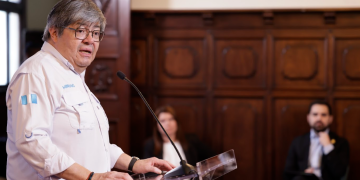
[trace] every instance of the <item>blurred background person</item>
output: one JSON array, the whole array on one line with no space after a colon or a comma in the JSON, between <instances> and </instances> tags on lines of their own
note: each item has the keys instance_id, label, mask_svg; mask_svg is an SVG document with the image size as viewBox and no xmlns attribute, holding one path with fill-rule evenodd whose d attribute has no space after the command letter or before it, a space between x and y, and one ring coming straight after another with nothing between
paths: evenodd
<instances>
[{"instance_id":1,"label":"blurred background person","mask_svg":"<svg viewBox=\"0 0 360 180\"><path fill-rule=\"evenodd\" d=\"M191 165L195 166L196 162L204 160L214 155L211 149L199 140L196 135L192 134L185 134L183 133L179 122L177 118L175 110L170 106L164 106L158 108L155 113L159 120L162 125L167 132L169 136L173 141L183 159L187 161ZM168 161L179 167L180 159L176 151L169 140L166 135L158 124L154 120L153 136L146 141L144 148L143 158L152 157L154 156Z\"/></svg>"},{"instance_id":2,"label":"blurred background person","mask_svg":"<svg viewBox=\"0 0 360 180\"><path fill-rule=\"evenodd\" d=\"M294 139L291 145L286 162L285 169L285 179L290 180L316 180L320 179L325 180L339 180L344 176L349 165L349 145L347 140L330 131L329 127L333 120L331 108L327 102L319 101L315 101L310 104L307 119L311 128L309 132Z\"/></svg>"}]
</instances>

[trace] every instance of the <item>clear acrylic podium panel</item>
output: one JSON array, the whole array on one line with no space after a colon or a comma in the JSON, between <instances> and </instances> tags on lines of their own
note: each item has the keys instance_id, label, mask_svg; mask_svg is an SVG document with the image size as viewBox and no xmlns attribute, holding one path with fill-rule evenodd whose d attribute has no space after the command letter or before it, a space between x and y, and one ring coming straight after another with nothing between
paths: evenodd
<instances>
[{"instance_id":1,"label":"clear acrylic podium panel","mask_svg":"<svg viewBox=\"0 0 360 180\"><path fill-rule=\"evenodd\" d=\"M234 150L229 150L229 151L222 153L218 155L202 161L196 163L196 169L198 174L193 174L185 176L178 177L164 178L163 175L159 175L151 174L153 175L135 174L131 176L135 180L180 180L187 179L189 180L193 178L199 177L199 180L214 180L236 169L237 165Z\"/></svg>"}]
</instances>

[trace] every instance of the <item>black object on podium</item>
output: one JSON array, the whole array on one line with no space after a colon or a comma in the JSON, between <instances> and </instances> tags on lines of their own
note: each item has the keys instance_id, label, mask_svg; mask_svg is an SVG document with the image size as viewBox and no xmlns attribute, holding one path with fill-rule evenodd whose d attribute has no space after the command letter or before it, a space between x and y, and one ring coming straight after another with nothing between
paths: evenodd
<instances>
[{"instance_id":1,"label":"black object on podium","mask_svg":"<svg viewBox=\"0 0 360 180\"><path fill-rule=\"evenodd\" d=\"M186 176L192 174L197 174L195 167L187 163L185 159L184 161L174 143L169 136L165 130L152 109L140 91L128 78L126 78L125 74L120 71L118 71L117 74L118 77L123 80L127 81L137 92L149 110L166 135L169 140L176 151L181 161L180 162L180 166L165 174L165 177L169 177L167 178L173 177Z\"/></svg>"},{"instance_id":2,"label":"black object on podium","mask_svg":"<svg viewBox=\"0 0 360 180\"><path fill-rule=\"evenodd\" d=\"M197 179L206 180L213 180L218 178L236 169L237 165L235 155L233 149L200 162L196 163L196 168L185 161L181 156L178 150L173 142L165 130L152 109L142 94L136 86L127 78L126 78L125 74L118 70L117 75L120 79L127 81L137 92L149 110L168 138L176 151L181 161L179 166L170 171L160 175L152 174L147 176L143 174L136 174L131 176L135 180L177 180L190 179L199 180Z\"/></svg>"}]
</instances>

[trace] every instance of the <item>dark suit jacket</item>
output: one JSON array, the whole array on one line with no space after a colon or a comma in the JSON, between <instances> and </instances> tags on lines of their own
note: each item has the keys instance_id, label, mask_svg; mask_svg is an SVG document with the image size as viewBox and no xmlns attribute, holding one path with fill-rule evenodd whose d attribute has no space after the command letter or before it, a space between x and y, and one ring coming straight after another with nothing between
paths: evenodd
<instances>
[{"instance_id":1,"label":"dark suit jacket","mask_svg":"<svg viewBox=\"0 0 360 180\"><path fill-rule=\"evenodd\" d=\"M205 145L194 135L186 135L185 137L188 143L188 149L184 151L187 161L187 163L196 166L196 163L211 157L215 155L214 154L210 148ZM152 139L148 139L145 143L143 155L143 159L144 158L156 157L160 159L164 158L162 156L163 152L161 150L160 155L156 156L154 154L154 147L155 145L153 139L151 138ZM175 164L176 167L180 164Z\"/></svg>"},{"instance_id":2,"label":"dark suit jacket","mask_svg":"<svg viewBox=\"0 0 360 180\"><path fill-rule=\"evenodd\" d=\"M340 180L342 176L344 176L348 167L349 163L349 145L347 140L338 136L335 133L331 132L329 134L331 140L335 139L334 148L328 155L323 155L321 165L322 180ZM294 139L290 147L287 158L284 173L284 179L291 180L294 176L288 172L304 172L304 170L308 168L308 164L310 144L310 132Z\"/></svg>"}]
</instances>

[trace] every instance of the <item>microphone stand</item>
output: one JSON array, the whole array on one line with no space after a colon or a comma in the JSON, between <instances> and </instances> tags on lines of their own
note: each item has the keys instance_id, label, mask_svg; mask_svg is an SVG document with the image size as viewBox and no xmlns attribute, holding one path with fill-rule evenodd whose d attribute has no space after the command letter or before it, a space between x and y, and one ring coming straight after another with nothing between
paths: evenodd
<instances>
[{"instance_id":1,"label":"microphone stand","mask_svg":"<svg viewBox=\"0 0 360 180\"><path fill-rule=\"evenodd\" d=\"M181 161L180 162L180 166L172 170L165 174L164 178L171 177L180 176L184 176L189 175L194 173L197 174L195 167L187 163L185 159L184 161L174 143L171 139L162 125L159 121L157 117L152 109L140 91L125 75L125 74L120 71L118 71L117 74L118 77L123 80L127 81L137 92L155 119L170 141L172 145L176 151Z\"/></svg>"}]
</instances>

